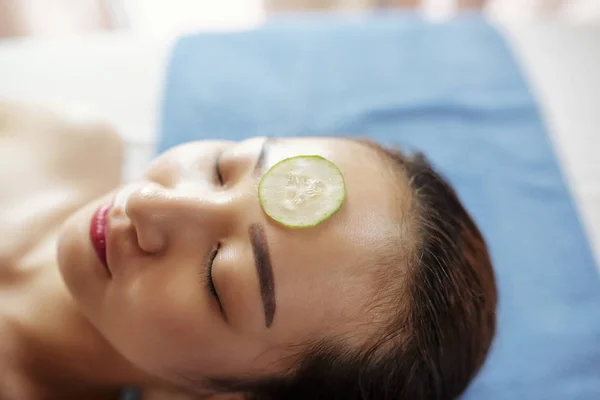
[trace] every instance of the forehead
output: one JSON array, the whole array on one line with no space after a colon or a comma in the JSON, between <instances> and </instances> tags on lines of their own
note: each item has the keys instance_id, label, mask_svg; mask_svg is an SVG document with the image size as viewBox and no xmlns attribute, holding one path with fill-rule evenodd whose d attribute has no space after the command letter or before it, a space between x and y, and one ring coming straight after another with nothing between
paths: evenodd
<instances>
[{"instance_id":1,"label":"forehead","mask_svg":"<svg viewBox=\"0 0 600 400\"><path fill-rule=\"evenodd\" d=\"M318 226L306 229L288 229L269 223L269 241L273 263L276 267L275 274L278 310L278 325L284 326L287 334L305 335L324 330L337 329L342 330L348 320L363 322L370 317L361 313L375 297L372 275L379 255L398 234L398 210L402 209L403 189L395 180L396 176L389 162L379 152L368 146L352 140L320 138L316 139L288 139L279 141L270 149L268 161L269 166L287 157L299 155L320 155L335 163L343 173L346 184L347 198L340 211L331 218Z\"/></svg>"},{"instance_id":2,"label":"forehead","mask_svg":"<svg viewBox=\"0 0 600 400\"><path fill-rule=\"evenodd\" d=\"M352 212L346 212L345 215L349 217L355 217L366 214L379 214L388 216L397 210L397 198L401 193L403 188L399 187L396 174L391 163L382 152L376 150L372 147L351 139L329 138L300 138L278 140L270 148L268 160L269 166L285 158L301 155L319 155L335 163L343 174L346 185L349 206ZM367 202L362 207L357 208L355 202Z\"/></svg>"},{"instance_id":3,"label":"forehead","mask_svg":"<svg viewBox=\"0 0 600 400\"><path fill-rule=\"evenodd\" d=\"M371 249L375 244L388 237L401 203L401 199L407 192L398 182L391 164L382 154L371 147L350 139L327 138L280 139L269 149L268 166L288 157L300 155L319 155L333 162L342 172L346 186L347 198L340 211L329 220L315 228L305 230L313 234L319 232L328 236L353 249Z\"/></svg>"}]
</instances>

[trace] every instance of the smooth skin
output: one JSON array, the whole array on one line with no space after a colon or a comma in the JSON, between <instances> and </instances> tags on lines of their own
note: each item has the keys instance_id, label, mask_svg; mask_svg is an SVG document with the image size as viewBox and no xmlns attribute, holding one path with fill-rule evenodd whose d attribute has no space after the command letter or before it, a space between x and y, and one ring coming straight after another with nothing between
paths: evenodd
<instances>
[{"instance_id":1,"label":"smooth skin","mask_svg":"<svg viewBox=\"0 0 600 400\"><path fill-rule=\"evenodd\" d=\"M391 222L398 213L399 200L389 167L374 150L357 142L341 139L313 138L268 141L262 167L256 165L267 139L253 138L242 142L204 141L179 146L157 158L138 181L120 186L122 147L118 136L105 126L71 122L53 115L5 106L0 106L0 186L11 189L0 191L0 260L0 377L0 398L38 399L41 392L51 398L76 398L85 392L86 398L115 398L118 387L134 384L148 389L145 399L160 398L160 390L192 390L200 396L208 395L205 381L209 378L255 378L283 373L290 367L299 344L337 335L360 344L370 333L374 316L366 312L377 292L377 280L368 265L376 257L382 244L397 234ZM310 229L289 229L272 220L262 211L257 196L257 186L263 172L279 160L303 154L317 154L334 162L344 174L348 195L340 211L327 221ZM253 226L262 231L273 273L276 311L267 327L250 231ZM114 204L109 214L108 272L96 255L88 235L93 212L106 203ZM212 295L206 283L206 265L218 247L211 271L218 298ZM234 395L209 398L238 398Z\"/></svg>"}]
</instances>

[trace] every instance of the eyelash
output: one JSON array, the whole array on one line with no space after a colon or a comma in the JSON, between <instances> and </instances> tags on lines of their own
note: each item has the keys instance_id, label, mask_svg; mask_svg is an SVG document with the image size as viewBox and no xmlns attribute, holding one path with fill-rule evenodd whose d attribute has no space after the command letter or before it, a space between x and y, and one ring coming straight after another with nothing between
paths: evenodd
<instances>
[{"instance_id":1,"label":"eyelash","mask_svg":"<svg viewBox=\"0 0 600 400\"><path fill-rule=\"evenodd\" d=\"M217 255L220 248L220 244L212 251L208 260L207 266L205 269L205 275L206 273L205 280L206 286L211 295L218 300L218 296L215 285L213 280L212 273L213 265Z\"/></svg>"},{"instance_id":2,"label":"eyelash","mask_svg":"<svg viewBox=\"0 0 600 400\"><path fill-rule=\"evenodd\" d=\"M216 248L212 251L209 257L207 266L205 269L205 281L206 287L212 297L216 299L220 307L222 310L222 306L213 280L212 273L214 262L220 249L220 244L218 244ZM223 179L220 168L220 162L223 151L221 151L217 156L215 160L215 176L217 181L219 185L223 185Z\"/></svg>"},{"instance_id":3,"label":"eyelash","mask_svg":"<svg viewBox=\"0 0 600 400\"><path fill-rule=\"evenodd\" d=\"M217 180L220 185L223 185L223 179L220 168L220 163L221 157L223 153L221 151L216 158L215 163L215 173Z\"/></svg>"}]
</instances>

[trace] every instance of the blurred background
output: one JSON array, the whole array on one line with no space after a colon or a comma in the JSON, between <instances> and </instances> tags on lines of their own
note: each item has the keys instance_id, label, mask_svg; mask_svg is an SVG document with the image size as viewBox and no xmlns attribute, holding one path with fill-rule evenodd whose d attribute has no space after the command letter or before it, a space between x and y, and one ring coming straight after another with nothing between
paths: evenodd
<instances>
[{"instance_id":1,"label":"blurred background","mask_svg":"<svg viewBox=\"0 0 600 400\"><path fill-rule=\"evenodd\" d=\"M548 19L566 21L573 23L592 23L600 21L600 0L594 0L223 0L217 1L203 0L0 0L0 37L63 35L102 30L126 29L141 33L162 34L172 34L184 31L211 28L220 28L257 22L272 12L288 11L341 10L352 12L376 9L403 8L414 8L422 11L425 16L436 19L448 18L460 11L471 9L480 10L493 19L511 21L543 20Z\"/></svg>"}]
</instances>

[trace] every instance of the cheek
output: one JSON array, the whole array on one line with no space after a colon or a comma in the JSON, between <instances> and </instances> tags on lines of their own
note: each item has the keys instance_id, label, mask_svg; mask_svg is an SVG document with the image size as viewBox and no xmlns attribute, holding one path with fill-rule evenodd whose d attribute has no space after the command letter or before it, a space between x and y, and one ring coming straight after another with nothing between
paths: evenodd
<instances>
[{"instance_id":1,"label":"cheek","mask_svg":"<svg viewBox=\"0 0 600 400\"><path fill-rule=\"evenodd\" d=\"M122 355L143 371L175 384L182 384L178 380L182 373L193 377L224 376L241 376L251 373L260 359L264 364L261 368L270 367L276 361L266 356L266 343L255 336L244 333L229 326L219 313L218 308L204 291L201 279L197 274L174 273L168 274L141 275L137 281L110 294L104 312L101 329L105 336Z\"/></svg>"},{"instance_id":2,"label":"cheek","mask_svg":"<svg viewBox=\"0 0 600 400\"><path fill-rule=\"evenodd\" d=\"M232 331L218 315L214 314L212 308L202 296L186 293L184 284L178 291L175 283L159 285L146 284L143 289L134 290L122 303L129 303L118 308L111 320L107 321L106 336L122 355L139 368L152 375L175 384L186 384L180 381L181 375L188 375L197 379L212 376L234 376L247 374L251 371L256 360L261 354L256 342Z\"/></svg>"},{"instance_id":3,"label":"cheek","mask_svg":"<svg viewBox=\"0 0 600 400\"><path fill-rule=\"evenodd\" d=\"M186 274L175 272L149 271L139 274L133 281L123 285L114 287L107 297L102 330L110 342L127 358L139 367L151 373L160 373L165 370L171 370L187 364L192 364L208 350L207 346L221 336L222 326L202 290L201 278L192 273ZM159 266L145 266L150 268Z\"/></svg>"}]
</instances>

